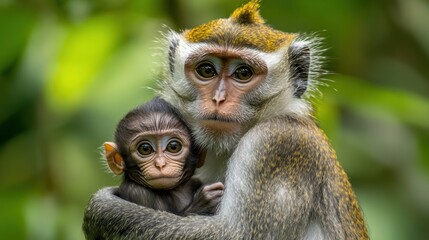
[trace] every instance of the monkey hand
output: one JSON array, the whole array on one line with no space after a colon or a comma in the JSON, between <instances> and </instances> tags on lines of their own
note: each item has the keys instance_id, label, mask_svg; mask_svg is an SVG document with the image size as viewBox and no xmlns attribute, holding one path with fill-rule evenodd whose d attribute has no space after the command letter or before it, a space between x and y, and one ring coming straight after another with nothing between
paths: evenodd
<instances>
[{"instance_id":1,"label":"monkey hand","mask_svg":"<svg viewBox=\"0 0 429 240\"><path fill-rule=\"evenodd\" d=\"M201 215L211 215L215 213L220 202L222 198L224 190L224 186L222 182L218 182L200 187L194 195L193 201L190 204L184 211L184 215L198 214Z\"/></svg>"}]
</instances>

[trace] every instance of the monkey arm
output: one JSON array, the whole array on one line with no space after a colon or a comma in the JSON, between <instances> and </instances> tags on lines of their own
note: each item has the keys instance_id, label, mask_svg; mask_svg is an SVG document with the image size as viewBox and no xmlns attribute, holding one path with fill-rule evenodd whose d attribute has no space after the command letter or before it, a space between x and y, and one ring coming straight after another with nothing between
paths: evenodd
<instances>
[{"instance_id":1,"label":"monkey arm","mask_svg":"<svg viewBox=\"0 0 429 240\"><path fill-rule=\"evenodd\" d=\"M214 220L218 217L196 216L188 217L184 218L168 212L159 211L132 203L122 199L115 195L116 187L108 187L97 191L92 197L85 211L83 227L86 239L169 239L175 237L188 238L213 239L214 235L210 229L227 229L222 227L222 221ZM220 234L218 239L222 239Z\"/></svg>"}]
</instances>

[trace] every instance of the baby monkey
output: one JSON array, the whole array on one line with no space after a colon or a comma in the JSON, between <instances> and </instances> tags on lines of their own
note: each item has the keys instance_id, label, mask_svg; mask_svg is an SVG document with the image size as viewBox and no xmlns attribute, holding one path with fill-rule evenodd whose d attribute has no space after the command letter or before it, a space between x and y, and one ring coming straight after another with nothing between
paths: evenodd
<instances>
[{"instance_id":1,"label":"baby monkey","mask_svg":"<svg viewBox=\"0 0 429 240\"><path fill-rule=\"evenodd\" d=\"M196 168L201 167L204 161L205 153L195 145L189 129L172 106L163 100L157 97L129 112L118 124L115 134L115 142L104 142L104 153L109 167L113 173L117 175L124 174L123 180L116 193L120 197L131 202L158 210L162 210L184 216L192 214L208 215L214 214L223 194L224 185L219 182L207 185L203 185L199 179L192 177Z\"/></svg>"}]
</instances>

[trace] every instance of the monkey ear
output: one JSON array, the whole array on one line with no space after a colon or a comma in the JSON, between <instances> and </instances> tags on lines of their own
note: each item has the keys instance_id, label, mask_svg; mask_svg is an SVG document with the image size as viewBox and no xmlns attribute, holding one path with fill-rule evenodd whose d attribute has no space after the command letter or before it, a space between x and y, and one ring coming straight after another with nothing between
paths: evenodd
<instances>
[{"instance_id":1,"label":"monkey ear","mask_svg":"<svg viewBox=\"0 0 429 240\"><path fill-rule=\"evenodd\" d=\"M305 41L296 41L298 42L293 42L288 51L289 66L290 70L292 83L294 88L294 96L300 98L307 88L309 76L310 66L310 49L309 42Z\"/></svg>"},{"instance_id":2,"label":"monkey ear","mask_svg":"<svg viewBox=\"0 0 429 240\"><path fill-rule=\"evenodd\" d=\"M102 145L104 146L104 153L109 167L114 174L119 175L123 173L124 169L124 162L122 157L117 149L117 145L113 142L106 142Z\"/></svg>"},{"instance_id":3,"label":"monkey ear","mask_svg":"<svg viewBox=\"0 0 429 240\"><path fill-rule=\"evenodd\" d=\"M206 155L206 150L201 150L199 156L200 156L197 162L197 166L195 167L199 168L203 166L205 161Z\"/></svg>"}]
</instances>

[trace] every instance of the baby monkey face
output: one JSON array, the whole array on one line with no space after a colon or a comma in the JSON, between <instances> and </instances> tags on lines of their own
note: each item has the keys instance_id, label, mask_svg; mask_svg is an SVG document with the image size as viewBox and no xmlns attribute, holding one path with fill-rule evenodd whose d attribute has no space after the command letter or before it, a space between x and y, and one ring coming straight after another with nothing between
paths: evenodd
<instances>
[{"instance_id":1,"label":"baby monkey face","mask_svg":"<svg viewBox=\"0 0 429 240\"><path fill-rule=\"evenodd\" d=\"M139 178L137 182L144 182L149 187L156 189L171 189L178 185L183 176L185 163L189 153L190 144L189 139L190 137L183 133L175 131L163 130L165 131L153 133L147 132L139 135L131 142L130 149L131 157L135 162L138 167L139 172L129 173L134 178Z\"/></svg>"}]
</instances>

